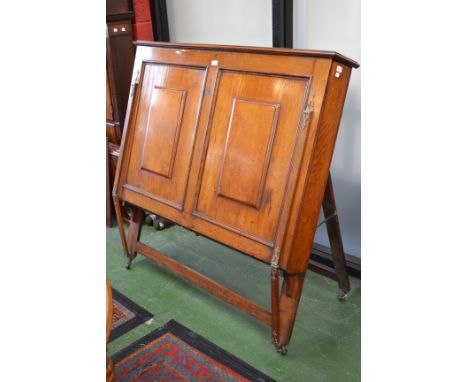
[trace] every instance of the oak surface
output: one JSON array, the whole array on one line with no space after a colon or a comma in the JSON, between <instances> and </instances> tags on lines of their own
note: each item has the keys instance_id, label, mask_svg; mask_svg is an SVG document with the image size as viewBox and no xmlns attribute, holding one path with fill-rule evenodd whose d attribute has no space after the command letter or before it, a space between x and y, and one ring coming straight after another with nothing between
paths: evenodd
<instances>
[{"instance_id":1,"label":"oak surface","mask_svg":"<svg viewBox=\"0 0 468 382\"><path fill-rule=\"evenodd\" d=\"M199 275L162 258L163 254L151 251L139 242L143 210L147 210L271 265L272 298L271 321L273 342L282 353L290 340L321 205L352 67L358 67L355 62L334 52L142 42L138 45L133 74L133 90L130 95L114 189L114 205L120 210L121 200L131 205L133 212L127 239L123 227L122 219L118 219L122 242L130 261L139 252L251 314L253 306L238 297L231 291L217 288ZM340 287L349 288L344 279ZM284 279L280 285L280 273Z\"/></svg>"}]
</instances>

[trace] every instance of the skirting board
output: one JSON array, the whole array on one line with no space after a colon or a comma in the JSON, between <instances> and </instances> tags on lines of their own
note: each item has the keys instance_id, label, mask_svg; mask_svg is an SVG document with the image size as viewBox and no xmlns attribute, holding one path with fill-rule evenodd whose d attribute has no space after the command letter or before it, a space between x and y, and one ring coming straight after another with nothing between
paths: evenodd
<instances>
[{"instance_id":1,"label":"skirting board","mask_svg":"<svg viewBox=\"0 0 468 382\"><path fill-rule=\"evenodd\" d=\"M309 261L309 269L324 275L333 279L336 279L336 276L333 265L333 261L330 248L320 244L314 243ZM346 265L347 271L349 275L361 279L361 263L360 258L345 253Z\"/></svg>"}]
</instances>

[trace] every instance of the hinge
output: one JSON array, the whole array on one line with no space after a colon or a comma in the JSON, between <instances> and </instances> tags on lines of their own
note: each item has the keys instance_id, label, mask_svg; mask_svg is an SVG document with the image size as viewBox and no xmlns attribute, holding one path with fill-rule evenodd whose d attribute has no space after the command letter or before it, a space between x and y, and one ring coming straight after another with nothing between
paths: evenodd
<instances>
[{"instance_id":1,"label":"hinge","mask_svg":"<svg viewBox=\"0 0 468 382\"><path fill-rule=\"evenodd\" d=\"M302 115L303 113L302 119L302 123L301 128L304 129L307 127L310 116L312 113L314 109L314 104L315 92L316 91L312 90L312 97L311 101L307 104L306 108L303 110Z\"/></svg>"},{"instance_id":2,"label":"hinge","mask_svg":"<svg viewBox=\"0 0 468 382\"><path fill-rule=\"evenodd\" d=\"M277 247L275 247L273 253L273 255L271 261L271 267L276 268L278 268L279 263L279 259L280 249Z\"/></svg>"},{"instance_id":3,"label":"hinge","mask_svg":"<svg viewBox=\"0 0 468 382\"><path fill-rule=\"evenodd\" d=\"M133 96L136 88L139 83L140 72L138 69L135 77L132 83L131 88L131 96Z\"/></svg>"},{"instance_id":4,"label":"hinge","mask_svg":"<svg viewBox=\"0 0 468 382\"><path fill-rule=\"evenodd\" d=\"M278 272L279 265L279 261L280 249L277 247L275 247L271 261L271 276L272 280L275 280L277 276Z\"/></svg>"}]
</instances>

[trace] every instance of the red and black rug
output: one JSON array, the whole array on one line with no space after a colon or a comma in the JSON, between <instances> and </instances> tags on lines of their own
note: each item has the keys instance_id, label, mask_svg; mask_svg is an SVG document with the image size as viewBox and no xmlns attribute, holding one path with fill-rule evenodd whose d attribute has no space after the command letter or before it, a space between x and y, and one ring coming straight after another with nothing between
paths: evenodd
<instances>
[{"instance_id":1,"label":"red and black rug","mask_svg":"<svg viewBox=\"0 0 468 382\"><path fill-rule=\"evenodd\" d=\"M114 382L191 381L229 382L246 381L266 382L274 380L243 361L173 320L167 323L121 351L112 357L114 364Z\"/></svg>"},{"instance_id":2,"label":"red and black rug","mask_svg":"<svg viewBox=\"0 0 468 382\"><path fill-rule=\"evenodd\" d=\"M139 325L152 319L153 315L149 312L116 290L112 288L113 309L112 324L111 331L109 337L109 342L126 333Z\"/></svg>"}]
</instances>

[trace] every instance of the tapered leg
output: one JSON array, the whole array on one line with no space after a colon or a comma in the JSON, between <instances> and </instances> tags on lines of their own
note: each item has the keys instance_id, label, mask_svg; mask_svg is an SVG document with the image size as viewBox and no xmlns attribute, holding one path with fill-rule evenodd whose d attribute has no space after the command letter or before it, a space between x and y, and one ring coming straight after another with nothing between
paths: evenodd
<instances>
[{"instance_id":1,"label":"tapered leg","mask_svg":"<svg viewBox=\"0 0 468 382\"><path fill-rule=\"evenodd\" d=\"M136 253L135 249L137 241L139 240L142 226L142 223L144 219L144 212L141 208L135 207L131 207L131 215L129 220L128 235L128 241L125 232L123 218L123 211L121 203L118 197L115 194L114 199L114 204L119 231L121 239L125 254L129 260L127 264L127 269L130 269L132 260L136 257Z\"/></svg>"},{"instance_id":2,"label":"tapered leg","mask_svg":"<svg viewBox=\"0 0 468 382\"><path fill-rule=\"evenodd\" d=\"M336 211L336 206L331 176L330 172L329 174L322 204L325 220L326 218L326 226L330 244L334 265L339 287L342 293L338 298L344 299L350 290L350 283L346 268L346 263L344 250L337 212Z\"/></svg>"},{"instance_id":3,"label":"tapered leg","mask_svg":"<svg viewBox=\"0 0 468 382\"><path fill-rule=\"evenodd\" d=\"M127 265L127 269L130 269L132 260L136 257L137 253L135 249L136 248L136 244L140 237L142 225L144 218L144 212L141 208L135 207L131 207L131 215L129 223L128 234L128 239L127 241L128 245L128 249L127 256L129 260Z\"/></svg>"},{"instance_id":4,"label":"tapered leg","mask_svg":"<svg viewBox=\"0 0 468 382\"><path fill-rule=\"evenodd\" d=\"M126 237L124 226L123 218L123 214L121 202L117 195L113 196L114 203L114 207L116 214L116 218L121 239L125 255L128 256L129 250L128 252L128 247Z\"/></svg>"},{"instance_id":5,"label":"tapered leg","mask_svg":"<svg viewBox=\"0 0 468 382\"><path fill-rule=\"evenodd\" d=\"M283 282L280 295L279 292L279 271L274 279L272 270L272 337L273 343L279 353L285 355L287 352L286 346L289 344L300 299L304 282L305 273L293 275L283 274Z\"/></svg>"},{"instance_id":6,"label":"tapered leg","mask_svg":"<svg viewBox=\"0 0 468 382\"><path fill-rule=\"evenodd\" d=\"M272 335L272 342L275 346L278 352L285 355L285 348L281 348L280 341L280 321L279 288L279 271L277 263L272 265L271 270L271 303L272 317L271 321Z\"/></svg>"}]
</instances>

